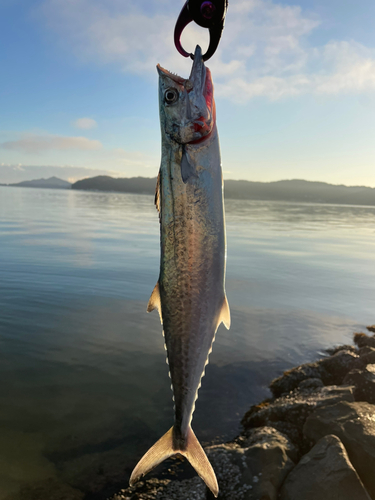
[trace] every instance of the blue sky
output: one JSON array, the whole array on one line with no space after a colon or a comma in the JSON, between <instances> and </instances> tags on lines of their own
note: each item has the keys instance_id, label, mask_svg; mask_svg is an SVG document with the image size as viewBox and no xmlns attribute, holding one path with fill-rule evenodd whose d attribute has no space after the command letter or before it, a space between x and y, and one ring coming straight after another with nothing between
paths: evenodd
<instances>
[{"instance_id":1,"label":"blue sky","mask_svg":"<svg viewBox=\"0 0 375 500\"><path fill-rule=\"evenodd\" d=\"M0 0L0 182L49 174L74 179L106 172L115 176L156 176L160 159L160 138L157 96L157 63L186 77L190 72L190 61L180 56L173 46L173 28L183 0ZM261 0L230 0L225 30L219 50L207 64L213 73L224 174L226 178L266 181L295 178L324 181L337 184L375 186L375 2L368 0L300 0L292 3ZM207 31L191 26L184 35L183 44L191 51L197 42L206 47Z\"/></svg>"}]
</instances>

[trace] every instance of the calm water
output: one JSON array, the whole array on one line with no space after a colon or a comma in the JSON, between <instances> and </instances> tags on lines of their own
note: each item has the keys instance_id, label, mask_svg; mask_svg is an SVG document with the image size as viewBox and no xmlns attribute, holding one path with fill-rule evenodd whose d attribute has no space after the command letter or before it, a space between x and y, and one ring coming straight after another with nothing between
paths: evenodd
<instances>
[{"instance_id":1,"label":"calm water","mask_svg":"<svg viewBox=\"0 0 375 500\"><path fill-rule=\"evenodd\" d=\"M0 500L39 498L36 492L76 489L102 499L115 485L124 485L132 468L141 454L170 427L173 417L170 385L158 315L145 313L148 299L158 277L159 253L159 221L150 196L0 187ZM353 332L375 322L375 207L364 207L226 200L228 249L227 292L232 314L232 327L229 332L220 327L196 406L193 427L203 444L217 437L230 438L238 431L240 418L250 405L267 395L267 383L286 368L312 359L327 346L350 341Z\"/></svg>"}]
</instances>

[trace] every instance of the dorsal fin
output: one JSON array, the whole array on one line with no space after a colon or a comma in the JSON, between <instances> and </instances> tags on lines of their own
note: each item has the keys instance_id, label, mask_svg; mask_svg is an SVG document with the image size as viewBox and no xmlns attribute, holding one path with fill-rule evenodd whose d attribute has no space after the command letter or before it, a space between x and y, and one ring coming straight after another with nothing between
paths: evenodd
<instances>
[{"instance_id":1,"label":"dorsal fin","mask_svg":"<svg viewBox=\"0 0 375 500\"><path fill-rule=\"evenodd\" d=\"M160 206L161 201L160 192L160 181L161 173L159 168L159 173L158 173L156 186L155 193L155 200L154 200L156 208L157 209L159 213L159 217L160 217L161 205Z\"/></svg>"},{"instance_id":2,"label":"dorsal fin","mask_svg":"<svg viewBox=\"0 0 375 500\"><path fill-rule=\"evenodd\" d=\"M161 303L159 286L159 282L157 282L154 288L148 303L147 310L147 312L151 312L155 309L157 309L159 313L161 324L162 322L161 307Z\"/></svg>"}]
</instances>

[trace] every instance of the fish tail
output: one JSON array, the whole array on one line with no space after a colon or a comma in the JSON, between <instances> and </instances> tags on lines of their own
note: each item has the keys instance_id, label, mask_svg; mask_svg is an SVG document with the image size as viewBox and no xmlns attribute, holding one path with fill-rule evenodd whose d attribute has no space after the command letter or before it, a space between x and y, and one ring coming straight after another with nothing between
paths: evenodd
<instances>
[{"instance_id":1,"label":"fish tail","mask_svg":"<svg viewBox=\"0 0 375 500\"><path fill-rule=\"evenodd\" d=\"M176 454L181 454L188 460L198 474L204 481L215 497L218 496L219 489L215 473L203 449L190 426L189 426L186 444L183 450L173 448L173 427L148 450L138 463L132 473L130 479L130 486L134 485L141 477L145 475L162 462L168 458Z\"/></svg>"},{"instance_id":2,"label":"fish tail","mask_svg":"<svg viewBox=\"0 0 375 500\"><path fill-rule=\"evenodd\" d=\"M216 498L219 492L219 489L215 473L208 459L206 454L190 426L189 426L188 430L187 445L185 450L178 452L185 456L197 473L206 484Z\"/></svg>"}]
</instances>

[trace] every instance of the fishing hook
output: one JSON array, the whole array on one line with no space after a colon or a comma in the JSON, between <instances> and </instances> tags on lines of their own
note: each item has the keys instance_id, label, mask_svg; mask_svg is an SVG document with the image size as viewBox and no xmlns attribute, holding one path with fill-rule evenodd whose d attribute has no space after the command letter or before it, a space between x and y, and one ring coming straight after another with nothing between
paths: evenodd
<instances>
[{"instance_id":1,"label":"fishing hook","mask_svg":"<svg viewBox=\"0 0 375 500\"><path fill-rule=\"evenodd\" d=\"M181 35L184 29L190 22L195 21L199 26L209 29L210 37L210 42L207 51L203 56L203 60L205 61L212 57L218 47L224 26L225 17L228 6L228 0L186 0L177 20L174 32L174 41L176 48L181 55L194 59L194 54L186 52L183 48L180 41Z\"/></svg>"}]
</instances>

